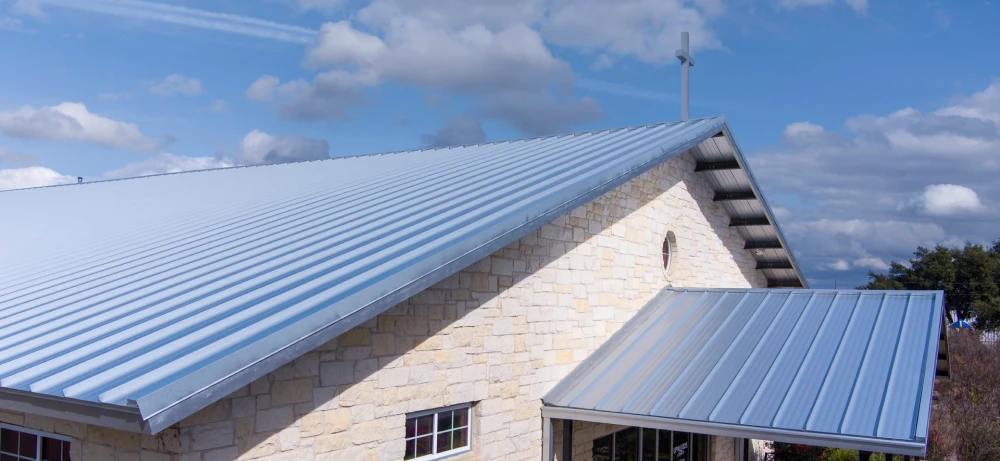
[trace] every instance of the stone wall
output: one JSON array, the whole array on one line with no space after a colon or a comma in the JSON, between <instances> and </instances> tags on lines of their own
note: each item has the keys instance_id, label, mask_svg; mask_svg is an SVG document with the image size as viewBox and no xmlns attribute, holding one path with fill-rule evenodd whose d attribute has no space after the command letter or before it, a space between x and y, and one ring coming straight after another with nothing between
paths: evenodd
<instances>
[{"instance_id":1,"label":"stone wall","mask_svg":"<svg viewBox=\"0 0 1000 461\"><path fill-rule=\"evenodd\" d=\"M766 285L725 212L712 202L712 190L693 170L693 157L684 154L561 217L325 345L232 394L155 437L143 437L89 427L60 432L60 422L49 421L41 428L73 436L82 459L133 460L142 451L141 460L207 461L243 459L291 460L398 460L403 458L406 413L474 401L472 452L456 459L513 460L540 459L541 446L540 398L627 321L633 314L669 283L679 287L745 287ZM671 274L664 275L660 248L668 230L677 236Z\"/></svg>"}]
</instances>

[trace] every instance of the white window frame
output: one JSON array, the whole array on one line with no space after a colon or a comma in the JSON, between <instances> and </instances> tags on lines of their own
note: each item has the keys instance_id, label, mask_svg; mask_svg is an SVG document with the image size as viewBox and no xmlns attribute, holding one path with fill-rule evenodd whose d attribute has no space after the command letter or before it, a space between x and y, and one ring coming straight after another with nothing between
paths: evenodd
<instances>
[{"instance_id":1,"label":"white window frame","mask_svg":"<svg viewBox=\"0 0 1000 461\"><path fill-rule=\"evenodd\" d=\"M432 461L471 451L472 439L472 403L465 403L456 405L415 412L406 414L406 420L434 414L433 423L433 428L431 433L432 445L432 454L414 458L412 460L428 461ZM467 444L463 447L453 449L439 453L437 447L438 423L438 414L449 411L460 410L464 408L467 412L467 420L468 437ZM404 437L404 447L407 440L415 440L418 436L412 437Z\"/></svg>"},{"instance_id":2,"label":"white window frame","mask_svg":"<svg viewBox=\"0 0 1000 461\"><path fill-rule=\"evenodd\" d=\"M42 439L47 438L61 441L67 443L72 443L72 439L66 436L40 431L24 427L2 423L0 423L0 429L3 429L23 433L31 434L36 436L36 454L35 461L40 461L42 456ZM14 457L18 459L27 459L23 456L4 452L0 452L6 455Z\"/></svg>"}]
</instances>

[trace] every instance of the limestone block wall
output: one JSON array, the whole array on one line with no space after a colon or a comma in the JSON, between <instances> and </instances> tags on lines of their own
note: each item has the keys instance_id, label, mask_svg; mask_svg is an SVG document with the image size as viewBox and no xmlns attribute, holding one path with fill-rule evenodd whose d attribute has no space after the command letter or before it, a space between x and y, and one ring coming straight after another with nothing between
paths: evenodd
<instances>
[{"instance_id":1,"label":"limestone block wall","mask_svg":"<svg viewBox=\"0 0 1000 461\"><path fill-rule=\"evenodd\" d=\"M472 452L456 459L510 460L541 459L540 398L607 339L668 283L681 287L734 287L767 286L737 232L728 227L729 217L712 202L712 190L695 172L692 156L682 155L574 210L334 340L271 373L152 438L89 427L60 432L63 421L46 422L43 428L72 436L81 459L198 461L241 460L401 460L404 452L404 421L407 413L473 401ZM676 235L676 248L670 275L663 274L661 248L668 230ZM4 417L23 418L28 425L28 416L11 414Z\"/></svg>"}]
</instances>

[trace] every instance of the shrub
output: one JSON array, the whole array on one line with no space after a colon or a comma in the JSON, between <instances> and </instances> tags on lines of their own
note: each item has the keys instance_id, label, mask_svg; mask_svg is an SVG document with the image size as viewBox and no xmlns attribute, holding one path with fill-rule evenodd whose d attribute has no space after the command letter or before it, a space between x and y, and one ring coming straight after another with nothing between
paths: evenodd
<instances>
[{"instance_id":1,"label":"shrub","mask_svg":"<svg viewBox=\"0 0 1000 461\"><path fill-rule=\"evenodd\" d=\"M825 460L830 461L859 461L859 455L857 451L844 449L829 449L826 453Z\"/></svg>"},{"instance_id":2,"label":"shrub","mask_svg":"<svg viewBox=\"0 0 1000 461\"><path fill-rule=\"evenodd\" d=\"M774 454L774 461L826 461L825 453L827 448L796 444L789 444L777 442L771 442L770 447Z\"/></svg>"}]
</instances>

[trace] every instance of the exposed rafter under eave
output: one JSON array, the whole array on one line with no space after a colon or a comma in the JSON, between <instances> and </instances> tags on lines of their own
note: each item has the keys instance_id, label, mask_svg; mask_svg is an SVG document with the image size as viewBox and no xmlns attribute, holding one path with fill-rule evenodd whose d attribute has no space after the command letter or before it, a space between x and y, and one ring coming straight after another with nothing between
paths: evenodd
<instances>
[{"instance_id":1,"label":"exposed rafter under eave","mask_svg":"<svg viewBox=\"0 0 1000 461\"><path fill-rule=\"evenodd\" d=\"M708 162L696 164L695 169L696 172L719 170L734 170L741 169L739 162L735 160L730 161Z\"/></svg>"},{"instance_id":2,"label":"exposed rafter under eave","mask_svg":"<svg viewBox=\"0 0 1000 461\"><path fill-rule=\"evenodd\" d=\"M716 192L712 200L716 202L725 201L748 200L756 200L757 198L756 194L752 191L737 191L733 192Z\"/></svg>"},{"instance_id":3,"label":"exposed rafter under eave","mask_svg":"<svg viewBox=\"0 0 1000 461\"><path fill-rule=\"evenodd\" d=\"M756 269L794 269L793 265L788 261L758 261L756 265Z\"/></svg>"},{"instance_id":4,"label":"exposed rafter under eave","mask_svg":"<svg viewBox=\"0 0 1000 461\"><path fill-rule=\"evenodd\" d=\"M745 242L744 248L745 250L762 249L782 249L784 248L780 241L774 240L772 241L749 241Z\"/></svg>"},{"instance_id":5,"label":"exposed rafter under eave","mask_svg":"<svg viewBox=\"0 0 1000 461\"><path fill-rule=\"evenodd\" d=\"M735 218L731 219L730 223L730 227L753 226L767 226L771 225L769 219L765 217L757 217L753 218Z\"/></svg>"}]
</instances>

